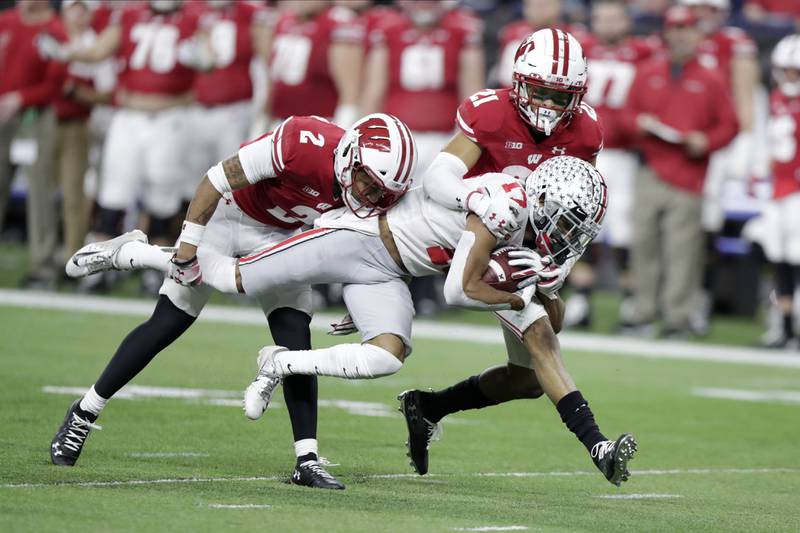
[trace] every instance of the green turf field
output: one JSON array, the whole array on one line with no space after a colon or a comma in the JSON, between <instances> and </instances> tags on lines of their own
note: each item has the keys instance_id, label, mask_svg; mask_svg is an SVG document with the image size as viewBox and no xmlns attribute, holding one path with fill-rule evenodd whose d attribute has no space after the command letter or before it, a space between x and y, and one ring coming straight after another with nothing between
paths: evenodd
<instances>
[{"instance_id":1,"label":"green turf field","mask_svg":"<svg viewBox=\"0 0 800 533\"><path fill-rule=\"evenodd\" d=\"M632 431L640 442L631 480L620 489L610 485L593 467L584 449L561 423L552 405L545 398L456 415L445 425L444 440L432 446L430 475L413 476L404 453L405 424L394 410L396 393L410 387L443 387L504 359L500 346L450 341L419 341L406 367L394 376L373 381L320 380L320 452L336 464L330 470L348 486L345 492L325 492L285 485L294 458L286 409L278 406L258 422L247 421L237 406L240 391L253 376L255 352L269 338L261 327L200 323L134 380L136 399L113 399L98 421L105 429L93 432L76 468L56 468L49 464L48 444L75 394L69 388L91 386L118 342L140 319L135 317L0 307L0 408L3 422L0 479L0 531L218 531L232 529L271 531L446 531L461 530L598 531L799 531L800 525L800 368L635 358L576 352L564 354L568 365L608 437ZM759 402L704 398L694 394L698 388L735 390L774 395L775 400ZM315 334L319 346L334 339Z\"/></svg>"}]
</instances>

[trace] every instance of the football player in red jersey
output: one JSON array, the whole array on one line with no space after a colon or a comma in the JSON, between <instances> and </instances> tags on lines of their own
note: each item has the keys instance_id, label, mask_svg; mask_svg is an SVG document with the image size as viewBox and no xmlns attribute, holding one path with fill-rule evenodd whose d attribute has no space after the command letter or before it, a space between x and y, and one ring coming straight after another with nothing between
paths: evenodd
<instances>
[{"instance_id":1,"label":"football player in red jersey","mask_svg":"<svg viewBox=\"0 0 800 533\"><path fill-rule=\"evenodd\" d=\"M363 57L363 26L353 11L344 7L332 6L325 0L291 0L283 3L284 8L275 25L270 44L271 55L269 68L270 86L267 98L266 110L268 123L282 120L290 116L309 114L333 119L335 123L346 127L354 122L358 116L358 104Z\"/></svg>"},{"instance_id":2,"label":"football player in red jersey","mask_svg":"<svg viewBox=\"0 0 800 533\"><path fill-rule=\"evenodd\" d=\"M369 115L347 131L319 117L290 117L272 132L242 147L236 154L210 168L198 188L186 217L177 250L148 245L146 236L138 229L106 242L91 244L78 251L67 264L67 273L75 278L110 269L152 268L169 271L152 317L127 336L94 386L71 406L63 423L52 442L51 459L55 465L75 465L89 432L107 401L147 365L159 352L179 338L194 322L210 297L211 286L200 284L200 279L229 281L230 287L218 282L215 286L236 293L233 273L238 256L261 256L327 211L345 204L362 217L390 207L405 192L414 163L413 139L404 124L387 115ZM298 460L292 482L322 488L345 488L318 464L316 433L316 377L300 376L286 380L284 394L292 423ZM311 292L309 284L257 296L268 321L273 339L296 349L310 349Z\"/></svg>"},{"instance_id":3,"label":"football player in red jersey","mask_svg":"<svg viewBox=\"0 0 800 533\"><path fill-rule=\"evenodd\" d=\"M210 48L213 55L213 65L210 70L197 72L193 86L196 105L189 109L190 133L192 137L188 144L194 147L193 157L187 162L192 166L186 181L185 199L190 200L196 188L195 177L201 174L215 162L236 151L237 147L246 140L251 126L253 114L253 83L250 70L254 57L265 58L267 52L269 12L253 3L229 0L208 0L188 4L187 9L196 10L200 26L208 35Z\"/></svg>"},{"instance_id":4,"label":"football player in red jersey","mask_svg":"<svg viewBox=\"0 0 800 533\"><path fill-rule=\"evenodd\" d=\"M410 127L415 137L419 151L419 169L425 169L453 134L453 117L461 100L480 89L484 79L484 59L482 45L482 24L462 9L450 9L440 0L407 0L399 3L403 13L387 19L370 34L370 47L366 65L362 104L362 112L383 111L397 116ZM437 293L432 277L412 281L415 306L420 314L431 314L438 308Z\"/></svg>"},{"instance_id":5,"label":"football player in red jersey","mask_svg":"<svg viewBox=\"0 0 800 533\"><path fill-rule=\"evenodd\" d=\"M466 24L469 20L457 14L455 9L447 12L441 0L405 1L400 3L404 16L394 17L393 21L380 27L370 35L371 47L367 60L362 110L366 112L383 111L397 116L411 128L418 145L420 170L425 169L450 138L453 130L453 117L461 100L480 89L484 78L484 62L481 44L482 30L480 23Z\"/></svg>"},{"instance_id":6,"label":"football player in red jersey","mask_svg":"<svg viewBox=\"0 0 800 533\"><path fill-rule=\"evenodd\" d=\"M150 219L149 230L154 242L167 245L173 240L171 220L180 210L185 156L185 146L188 135L185 108L191 101L195 69L207 67L208 58L203 46L195 46L193 38L197 30L197 17L182 9L180 0L151 0L146 6L138 4L116 12L104 31L89 48L64 47L45 37L39 39L40 52L57 60L97 62L116 55L121 64L115 98L119 108L114 115L104 149L101 181L97 200L100 208L95 224L98 236L109 236L118 233L126 210L140 197Z\"/></svg>"},{"instance_id":7,"label":"football player in red jersey","mask_svg":"<svg viewBox=\"0 0 800 533\"><path fill-rule=\"evenodd\" d=\"M800 280L800 180L800 68L800 34L793 34L783 38L774 49L771 58L775 87L770 96L770 115L768 121L768 134L771 168L773 179L773 199L766 207L761 217L748 223L743 233L761 244L767 259L774 264L776 283L777 306L781 316L780 328L767 332L761 342L768 347L798 349L799 345L795 325L796 317L793 312L795 290Z\"/></svg>"},{"instance_id":8,"label":"football player in red jersey","mask_svg":"<svg viewBox=\"0 0 800 533\"><path fill-rule=\"evenodd\" d=\"M523 0L523 19L509 23L500 30L498 37L500 46L497 64L494 69L492 77L497 86L504 88L511 87L514 64L519 43L532 33L544 28L556 28L573 35L583 46L592 38L581 24L567 24L563 22L563 0Z\"/></svg>"},{"instance_id":9,"label":"football player in red jersey","mask_svg":"<svg viewBox=\"0 0 800 533\"><path fill-rule=\"evenodd\" d=\"M513 89L484 89L464 100L456 112L458 132L436 157L423 178L424 189L434 200L451 208L472 211L480 217L491 231L499 236L516 229L500 227L486 215L489 211L506 214L508 207L490 205L490 200L477 193L470 194L463 179L489 172L501 172L521 178L525 177L541 163L554 156L569 155L594 163L602 147L603 132L594 109L581 101L586 90L587 65L581 46L573 36L556 29L544 29L533 33L519 45L514 70ZM501 219L513 219L506 215Z\"/></svg>"},{"instance_id":10,"label":"football player in red jersey","mask_svg":"<svg viewBox=\"0 0 800 533\"><path fill-rule=\"evenodd\" d=\"M632 309L630 286L627 274L628 254L632 233L631 214L634 177L638 167L638 157L632 149L633 140L618 119L625 106L629 90L639 64L649 58L663 47L661 39L655 36L647 37L630 37L631 23L624 0L600 0L593 3L591 15L592 39L584 48L590 66L588 87L585 99L596 111L604 130L604 147L597 159L597 168L606 179L609 189L609 208L600 240L612 249L613 257L619 272L623 298L620 314L622 322L633 322L629 315ZM589 327L591 320L591 293L594 283L594 273L591 263L591 252L587 262L580 262L570 275L569 283L575 291L566 303L565 327Z\"/></svg>"}]
</instances>

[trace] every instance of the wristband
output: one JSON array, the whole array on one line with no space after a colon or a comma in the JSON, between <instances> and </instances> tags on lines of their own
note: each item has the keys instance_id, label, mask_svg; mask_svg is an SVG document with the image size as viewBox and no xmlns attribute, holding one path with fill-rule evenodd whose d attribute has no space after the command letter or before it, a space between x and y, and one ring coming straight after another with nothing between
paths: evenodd
<instances>
[{"instance_id":1,"label":"wristband","mask_svg":"<svg viewBox=\"0 0 800 533\"><path fill-rule=\"evenodd\" d=\"M205 230L205 226L184 220L181 233L179 239L180 242L184 242L188 244L193 245L196 247L200 244Z\"/></svg>"}]
</instances>

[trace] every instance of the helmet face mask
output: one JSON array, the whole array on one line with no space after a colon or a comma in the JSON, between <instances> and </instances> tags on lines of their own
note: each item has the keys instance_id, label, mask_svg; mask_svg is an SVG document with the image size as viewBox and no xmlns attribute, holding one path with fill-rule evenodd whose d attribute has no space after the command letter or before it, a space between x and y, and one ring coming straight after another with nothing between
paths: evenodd
<instances>
[{"instance_id":1,"label":"helmet face mask","mask_svg":"<svg viewBox=\"0 0 800 533\"><path fill-rule=\"evenodd\" d=\"M358 218L367 218L385 212L397 203L410 186L416 160L416 145L406 125L391 115L374 114L364 117L347 130L339 142L334 155L334 174L341 188L344 203Z\"/></svg>"},{"instance_id":2,"label":"helmet face mask","mask_svg":"<svg viewBox=\"0 0 800 533\"><path fill-rule=\"evenodd\" d=\"M530 223L534 232L536 245L540 252L551 257L556 264L563 264L569 259L579 257L599 234L606 209L607 193L605 182L597 170L589 163L571 156L561 156L550 159L538 167L526 180L526 193L532 206L530 213Z\"/></svg>"},{"instance_id":3,"label":"helmet face mask","mask_svg":"<svg viewBox=\"0 0 800 533\"><path fill-rule=\"evenodd\" d=\"M580 44L570 34L554 29L544 29L533 33L521 43L517 51L515 60L511 96L521 117L529 126L549 136L559 127L567 124L579 106L586 91L587 65Z\"/></svg>"}]
</instances>

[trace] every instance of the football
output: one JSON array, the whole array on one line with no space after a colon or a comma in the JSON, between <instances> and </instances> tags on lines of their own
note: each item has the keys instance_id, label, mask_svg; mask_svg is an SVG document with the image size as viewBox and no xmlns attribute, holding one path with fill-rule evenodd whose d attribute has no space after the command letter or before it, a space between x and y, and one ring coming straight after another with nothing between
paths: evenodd
<instances>
[{"instance_id":1,"label":"football","mask_svg":"<svg viewBox=\"0 0 800 533\"><path fill-rule=\"evenodd\" d=\"M522 248L510 246L505 246L494 250L491 254L489 263L486 270L482 276L482 280L496 289L509 292L513 292L517 290L517 286L520 280L511 280L512 273L525 269L509 265L510 258L508 254L511 251Z\"/></svg>"}]
</instances>

